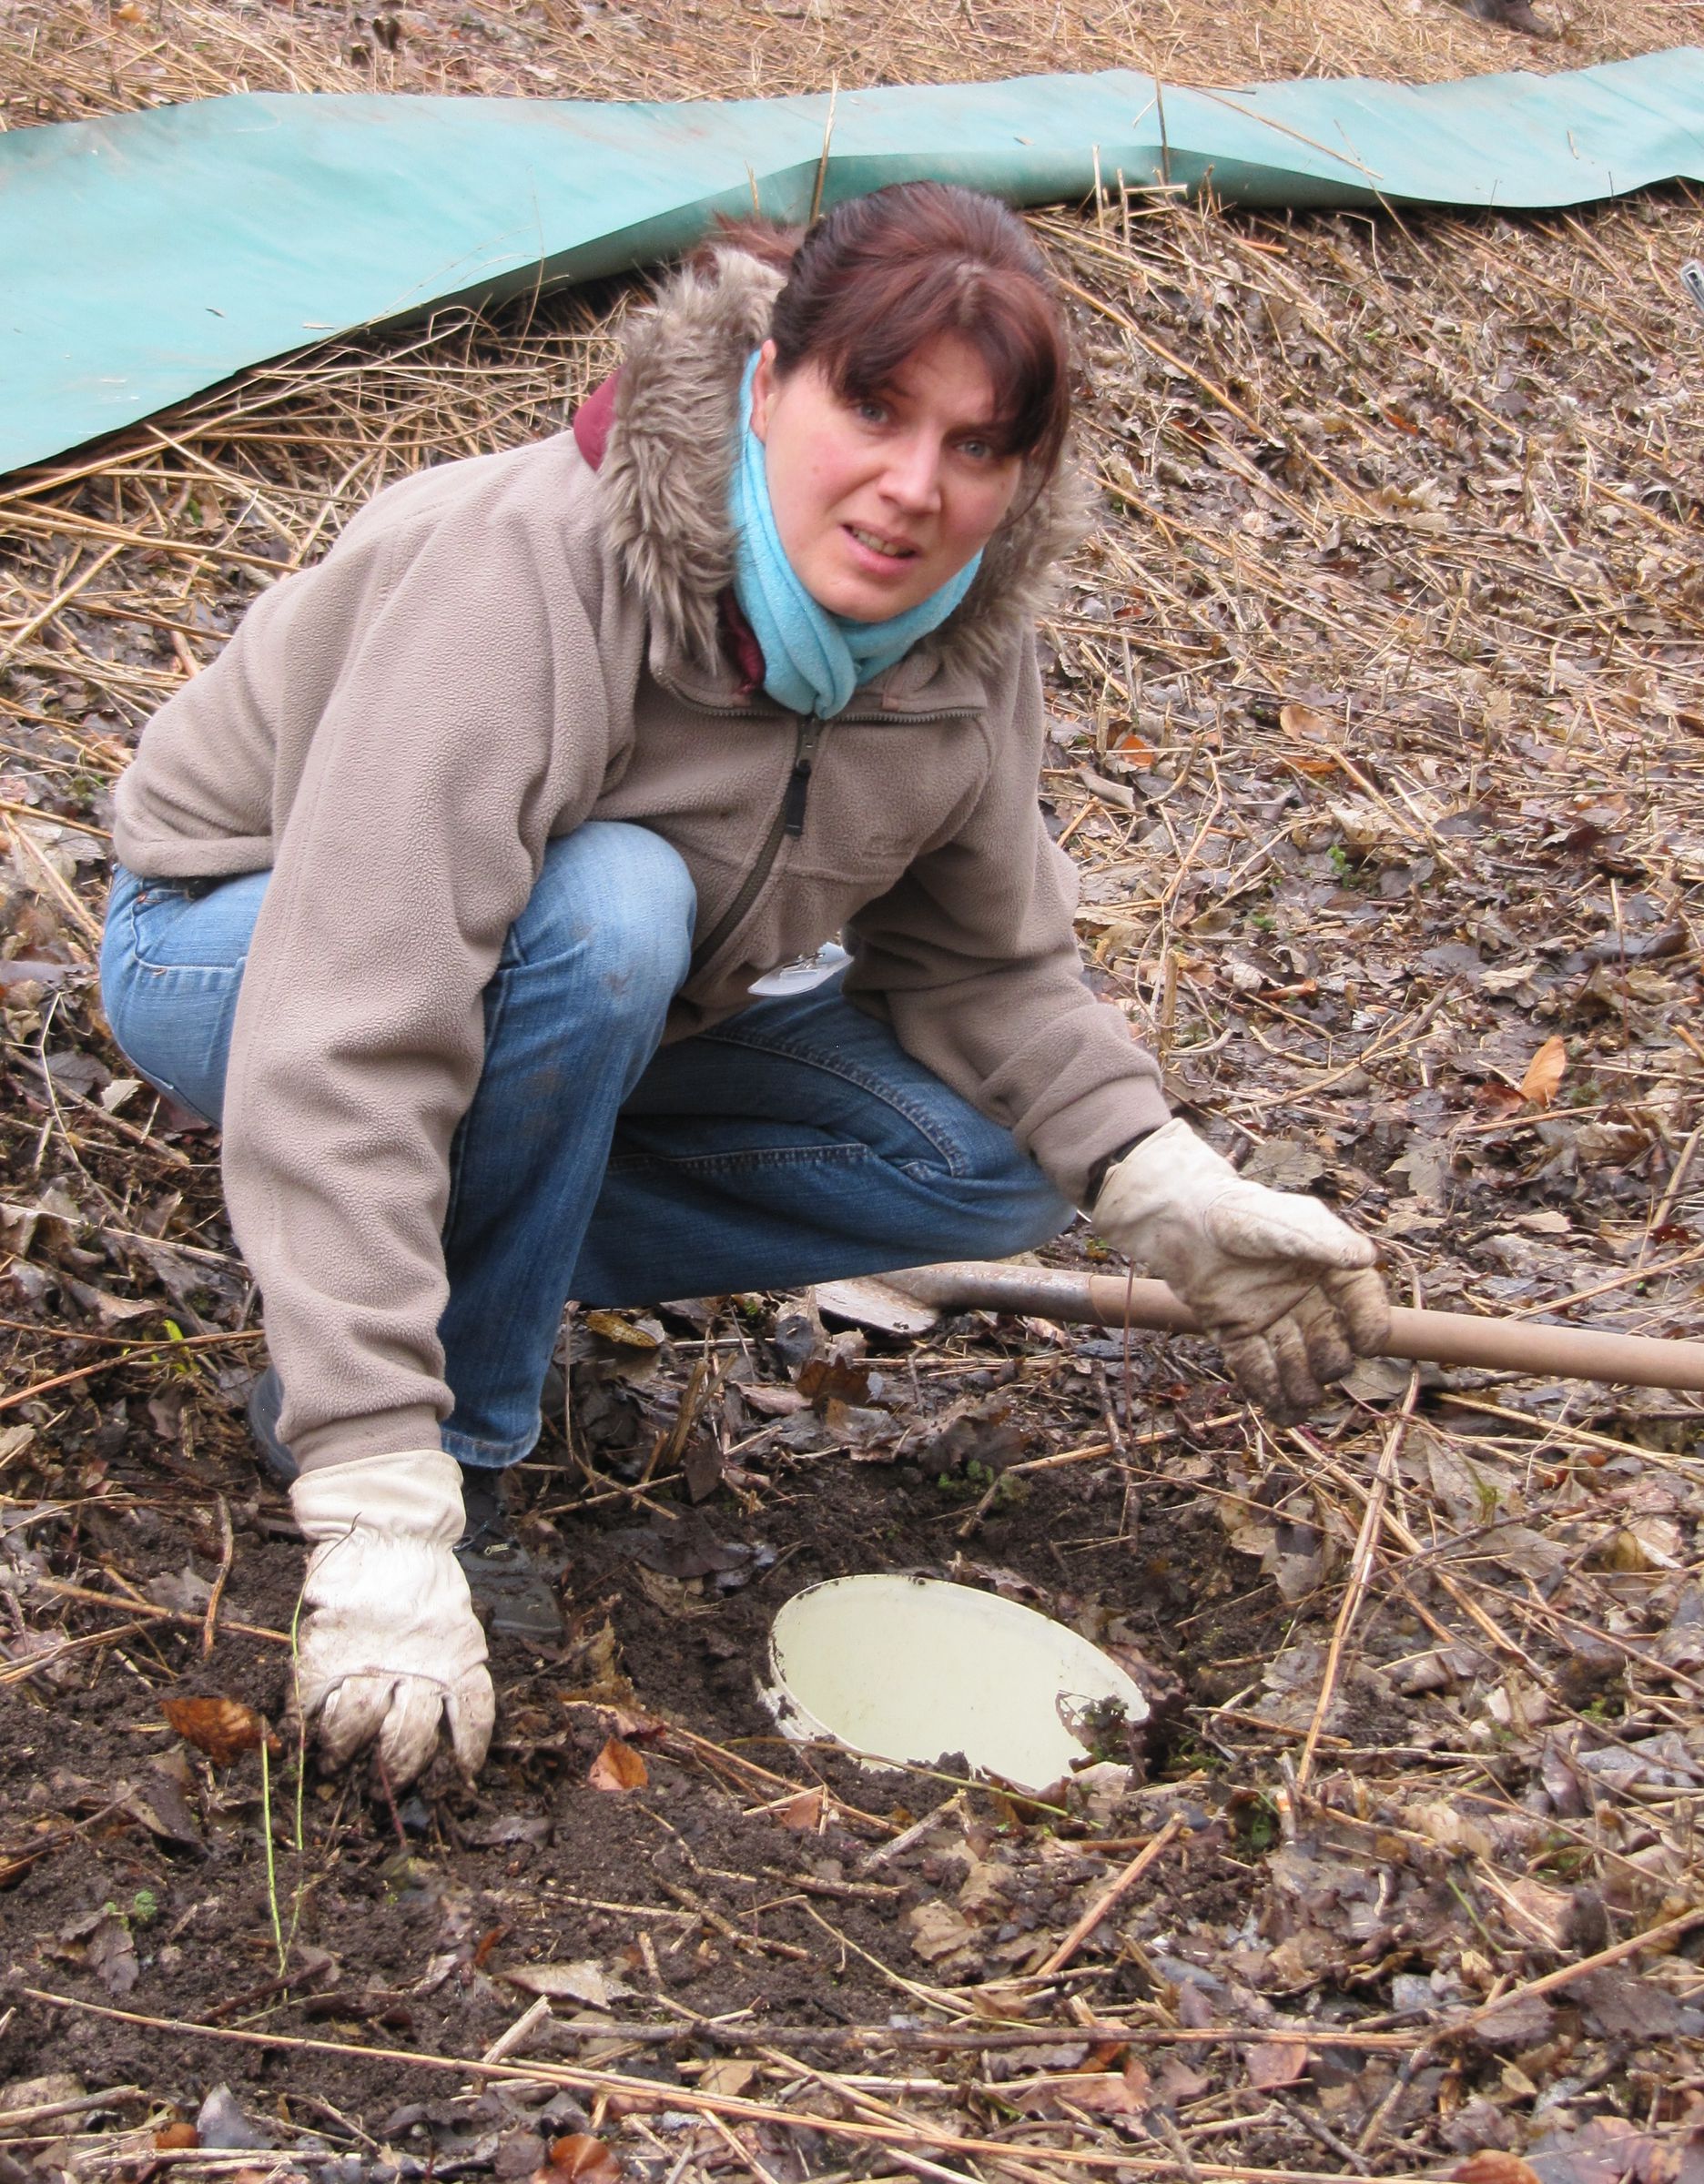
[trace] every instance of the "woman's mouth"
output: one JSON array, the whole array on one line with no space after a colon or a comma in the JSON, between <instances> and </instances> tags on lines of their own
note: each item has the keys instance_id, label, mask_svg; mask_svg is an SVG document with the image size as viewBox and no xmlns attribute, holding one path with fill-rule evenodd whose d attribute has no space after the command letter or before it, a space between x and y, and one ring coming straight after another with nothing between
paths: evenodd
<instances>
[{"instance_id":1,"label":"woman's mouth","mask_svg":"<svg viewBox=\"0 0 1704 2184\"><path fill-rule=\"evenodd\" d=\"M857 525L847 524L843 528L857 546L886 561L898 562L916 558L918 551L915 547Z\"/></svg>"}]
</instances>

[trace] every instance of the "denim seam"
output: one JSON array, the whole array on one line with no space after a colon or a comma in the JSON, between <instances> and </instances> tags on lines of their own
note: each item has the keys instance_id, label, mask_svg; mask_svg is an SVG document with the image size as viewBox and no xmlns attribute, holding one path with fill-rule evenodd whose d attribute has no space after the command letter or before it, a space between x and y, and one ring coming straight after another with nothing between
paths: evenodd
<instances>
[{"instance_id":1,"label":"denim seam","mask_svg":"<svg viewBox=\"0 0 1704 2184\"><path fill-rule=\"evenodd\" d=\"M835 1064L820 1050L794 1041L743 1037L725 1026L698 1035L707 1042L728 1046L754 1054L776 1056L809 1066L875 1098L908 1122L935 1150L946 1173L957 1179L973 1171L963 1149L942 1138L925 1107L896 1095L892 1086L873 1074Z\"/></svg>"},{"instance_id":2,"label":"denim seam","mask_svg":"<svg viewBox=\"0 0 1704 2184\"><path fill-rule=\"evenodd\" d=\"M640 1153L612 1155L607 1164L608 1172L632 1173L649 1168L661 1168L672 1172L710 1172L749 1167L778 1167L827 1162L845 1166L872 1158L885 1167L905 1167L905 1163L886 1161L870 1146L857 1142L813 1147L774 1147L677 1156Z\"/></svg>"},{"instance_id":3,"label":"denim seam","mask_svg":"<svg viewBox=\"0 0 1704 2184\"><path fill-rule=\"evenodd\" d=\"M459 1157L462 1138L479 1097L484 1073L482 1060L481 1080L475 1084L472 1097L452 1133L448 1160L449 1186L440 1239L446 1244L460 1211L463 1162ZM484 1024L483 1055L488 1056L494 1045L510 994L510 983L500 972L492 976L488 990L495 989L495 998L489 1019Z\"/></svg>"},{"instance_id":4,"label":"denim seam","mask_svg":"<svg viewBox=\"0 0 1704 2184\"><path fill-rule=\"evenodd\" d=\"M502 1471L523 1461L537 1445L542 1434L542 1425L532 1432L503 1442L455 1432L447 1426L441 1427L441 1441L446 1451L472 1469Z\"/></svg>"},{"instance_id":5,"label":"denim seam","mask_svg":"<svg viewBox=\"0 0 1704 2184\"><path fill-rule=\"evenodd\" d=\"M808 1166L830 1165L847 1168L867 1161L924 1185L940 1181L945 1172L939 1163L922 1160L888 1160L868 1145L834 1146L816 1148L776 1148L678 1157L642 1154L610 1158L606 1173L635 1174L650 1168L684 1176L724 1174ZM955 1182L972 1179L968 1171L949 1177Z\"/></svg>"},{"instance_id":6,"label":"denim seam","mask_svg":"<svg viewBox=\"0 0 1704 2184\"><path fill-rule=\"evenodd\" d=\"M147 889L138 889L129 904L129 923L131 926L131 960L153 979L177 970L229 970L229 963L165 963L148 954L142 945L142 923L137 914L147 900ZM240 975L241 966L239 962L236 968Z\"/></svg>"},{"instance_id":7,"label":"denim seam","mask_svg":"<svg viewBox=\"0 0 1704 2184\"><path fill-rule=\"evenodd\" d=\"M138 913L144 904L146 893L143 889L132 899L127 910L130 952L136 965L154 978L182 972L236 976L239 981L246 967L247 950L235 963L169 963L157 960L145 951L139 928Z\"/></svg>"}]
</instances>

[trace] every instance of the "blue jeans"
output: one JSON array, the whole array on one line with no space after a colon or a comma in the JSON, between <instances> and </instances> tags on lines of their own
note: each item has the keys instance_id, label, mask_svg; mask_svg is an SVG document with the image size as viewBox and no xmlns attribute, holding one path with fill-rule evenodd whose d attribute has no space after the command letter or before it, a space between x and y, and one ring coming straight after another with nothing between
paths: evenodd
<instances>
[{"instance_id":1,"label":"blue jeans","mask_svg":"<svg viewBox=\"0 0 1704 2184\"><path fill-rule=\"evenodd\" d=\"M844 1000L837 980L799 996L759 1001L713 1030L663 1047L665 1014L686 973L696 895L685 864L660 836L631 824L593 822L550 845L540 878L485 991L485 1062L474 1097L454 1137L443 1245L451 1290L439 1330L454 1403L442 1442L462 1462L500 1467L523 1458L539 1435L539 1394L568 1298L604 1307L804 1284L949 1258L1009 1256L1054 1236L1072 1211L1009 1136L903 1051L888 1028ZM116 1037L139 1073L212 1123L219 1119L234 1013L250 936L269 875L262 871L210 885L145 880L117 868L101 958L102 997Z\"/></svg>"}]
</instances>

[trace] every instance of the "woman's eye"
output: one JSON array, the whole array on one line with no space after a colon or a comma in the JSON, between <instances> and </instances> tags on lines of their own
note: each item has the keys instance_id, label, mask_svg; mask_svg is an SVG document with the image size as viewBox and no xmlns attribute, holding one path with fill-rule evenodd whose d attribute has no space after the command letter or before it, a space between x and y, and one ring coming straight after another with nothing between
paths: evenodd
<instances>
[{"instance_id":1,"label":"woman's eye","mask_svg":"<svg viewBox=\"0 0 1704 2184\"><path fill-rule=\"evenodd\" d=\"M885 405L873 398L860 399L855 406L855 412L861 421L873 424L878 424L885 421L888 412Z\"/></svg>"}]
</instances>

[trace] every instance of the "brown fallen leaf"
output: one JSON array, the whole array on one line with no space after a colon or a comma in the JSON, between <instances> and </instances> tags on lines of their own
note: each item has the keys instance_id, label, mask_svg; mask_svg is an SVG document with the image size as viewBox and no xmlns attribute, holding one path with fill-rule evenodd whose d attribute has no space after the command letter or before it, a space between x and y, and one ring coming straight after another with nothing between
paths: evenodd
<instances>
[{"instance_id":1,"label":"brown fallen leaf","mask_svg":"<svg viewBox=\"0 0 1704 2184\"><path fill-rule=\"evenodd\" d=\"M195 2124L180 2119L163 2127L155 2132L154 2142L156 2151L190 2150L199 2147L199 2135Z\"/></svg>"},{"instance_id":2,"label":"brown fallen leaf","mask_svg":"<svg viewBox=\"0 0 1704 2184\"><path fill-rule=\"evenodd\" d=\"M651 1352L657 1350L662 1346L662 1336L618 1313L605 1310L593 1310L581 1314L581 1324L604 1340L619 1347Z\"/></svg>"},{"instance_id":3,"label":"brown fallen leaf","mask_svg":"<svg viewBox=\"0 0 1704 2184\"><path fill-rule=\"evenodd\" d=\"M553 2179L578 2179L580 2184L617 2184L624 2172L621 2162L604 2141L588 2134L573 2134L554 2139L549 2147L549 2169L540 2174Z\"/></svg>"},{"instance_id":4,"label":"brown fallen leaf","mask_svg":"<svg viewBox=\"0 0 1704 2184\"><path fill-rule=\"evenodd\" d=\"M1305 2075L1309 2058L1304 2041L1282 2039L1252 2046L1244 2056L1245 2071L1249 2086L1256 2090L1269 2090L1294 2083Z\"/></svg>"},{"instance_id":5,"label":"brown fallen leaf","mask_svg":"<svg viewBox=\"0 0 1704 2184\"><path fill-rule=\"evenodd\" d=\"M281 1747L261 1715L244 1704L222 1696L162 1700L161 1712L174 1732L206 1754L217 1765L227 1765L264 1742L269 1754L276 1754Z\"/></svg>"},{"instance_id":6,"label":"brown fallen leaf","mask_svg":"<svg viewBox=\"0 0 1704 2184\"><path fill-rule=\"evenodd\" d=\"M824 1354L808 1359L797 1370L796 1380L796 1390L812 1404L820 1407L832 1398L858 1406L868 1401L873 1364L852 1350L847 1338L842 1337Z\"/></svg>"},{"instance_id":7,"label":"brown fallen leaf","mask_svg":"<svg viewBox=\"0 0 1704 2184\"><path fill-rule=\"evenodd\" d=\"M1452 2184L1540 2184L1537 2173L1529 2163L1516 2155L1497 2149L1483 2149L1472 2154L1450 2172Z\"/></svg>"},{"instance_id":8,"label":"brown fallen leaf","mask_svg":"<svg viewBox=\"0 0 1704 2184\"><path fill-rule=\"evenodd\" d=\"M628 1793L645 1786L648 1782L648 1770L644 1757L618 1737L612 1736L605 1742L590 1768L587 1779L589 1786L601 1791L618 1794Z\"/></svg>"},{"instance_id":9,"label":"brown fallen leaf","mask_svg":"<svg viewBox=\"0 0 1704 2184\"><path fill-rule=\"evenodd\" d=\"M1279 724L1284 733L1298 741L1318 741L1330 739L1336 732L1338 723L1333 717L1314 707L1297 701L1285 703L1279 710Z\"/></svg>"},{"instance_id":10,"label":"brown fallen leaf","mask_svg":"<svg viewBox=\"0 0 1704 2184\"><path fill-rule=\"evenodd\" d=\"M613 1998L625 1992L619 1982L614 1982L594 1960L587 1958L570 1962L553 1962L513 1966L498 1976L525 1992L553 1999L572 1999L596 2009L605 2009Z\"/></svg>"},{"instance_id":11,"label":"brown fallen leaf","mask_svg":"<svg viewBox=\"0 0 1704 2184\"><path fill-rule=\"evenodd\" d=\"M1207 2076L1173 2058L1161 2061L1154 2086L1155 2097L1163 2107L1173 2108L1198 2098L1208 2090L1211 2081Z\"/></svg>"},{"instance_id":12,"label":"brown fallen leaf","mask_svg":"<svg viewBox=\"0 0 1704 2184\"><path fill-rule=\"evenodd\" d=\"M818 1786L800 1792L776 1810L772 1815L782 1827L796 1832L816 1832L821 1825L824 1810L824 1791Z\"/></svg>"},{"instance_id":13,"label":"brown fallen leaf","mask_svg":"<svg viewBox=\"0 0 1704 2184\"><path fill-rule=\"evenodd\" d=\"M1547 1107L1551 1104L1567 1067L1567 1053L1564 1039L1559 1036L1552 1036L1537 1050L1529 1063L1519 1087L1523 1098L1538 1107Z\"/></svg>"},{"instance_id":14,"label":"brown fallen leaf","mask_svg":"<svg viewBox=\"0 0 1704 2184\"><path fill-rule=\"evenodd\" d=\"M126 1920L109 1906L88 1936L85 1948L86 1959L112 1994L120 1997L128 1994L137 1981L140 1968L131 1932Z\"/></svg>"},{"instance_id":15,"label":"brown fallen leaf","mask_svg":"<svg viewBox=\"0 0 1704 2184\"><path fill-rule=\"evenodd\" d=\"M902 1922L909 1930L912 1949L926 1962L934 1964L967 1947L975 1938L977 1929L952 1906L933 1899L920 1905L906 1914Z\"/></svg>"},{"instance_id":16,"label":"brown fallen leaf","mask_svg":"<svg viewBox=\"0 0 1704 2184\"><path fill-rule=\"evenodd\" d=\"M736 2098L744 2092L756 2074L757 2066L750 2061L735 2058L720 2058L708 2063L697 2080L698 2091L723 2098Z\"/></svg>"},{"instance_id":17,"label":"brown fallen leaf","mask_svg":"<svg viewBox=\"0 0 1704 2184\"><path fill-rule=\"evenodd\" d=\"M1002 2088L1002 2097L1026 2115L1057 2115L1061 2106L1086 2113L1111 2116L1144 2114L1152 2103L1152 2090L1148 2072L1140 2062L1132 2061L1121 2072L1086 2071L1045 2074Z\"/></svg>"},{"instance_id":18,"label":"brown fallen leaf","mask_svg":"<svg viewBox=\"0 0 1704 2184\"><path fill-rule=\"evenodd\" d=\"M1488 1079L1476 1089L1474 1097L1475 1110L1486 1119L1499 1119L1516 1114L1525 1103L1518 1087L1497 1079Z\"/></svg>"}]
</instances>

